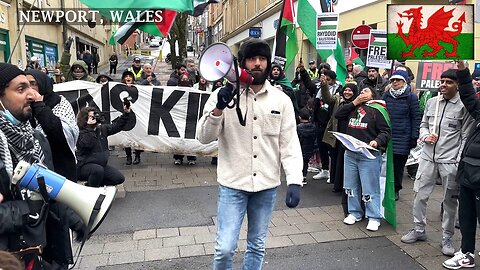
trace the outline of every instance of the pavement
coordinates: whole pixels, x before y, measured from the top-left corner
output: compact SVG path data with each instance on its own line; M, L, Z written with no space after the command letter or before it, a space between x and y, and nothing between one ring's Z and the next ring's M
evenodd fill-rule
M196 165L173 166L173 158L169 155L158 153L143 153L140 165L124 165L125 155L120 148L111 152L110 164L118 168L127 177L123 187L125 197L116 199L105 221L85 245L75 269L210 269L215 242L216 206L217 187L216 178L216 166L210 164L210 158L198 156ZM400 239L412 226L413 181L405 176L403 186L397 206L397 227L393 228L383 220L377 232L366 231L366 220L352 225L344 225L340 195L331 192L332 186L323 181L312 179L313 173L308 173L309 184L302 189L302 201L296 209L286 208L283 203L285 188L284 178L278 193L276 206L268 231L264 269L443 269L441 263L449 257L442 255L439 244L441 240L440 202L442 197L441 186L436 187L430 198L427 213L427 241L413 244L403 244ZM242 256L246 246L246 224L243 224L234 265L235 269L241 268ZM164 86L171 70L167 64L158 62L155 70ZM456 250L460 245L460 232L456 230L454 240ZM131 60L120 65L128 67ZM479 250L478 240L480 235L477 233L477 250Z

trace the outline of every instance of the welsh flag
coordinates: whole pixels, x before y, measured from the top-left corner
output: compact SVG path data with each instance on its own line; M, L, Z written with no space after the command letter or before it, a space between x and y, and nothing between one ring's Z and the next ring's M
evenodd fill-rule
M316 0L298 0L298 12L297 21L300 27L307 37L311 43L315 46L316 42L316 34L317 14L322 12L321 11L320 1ZM337 46L335 50L317 50L317 52L322 59L328 63L329 63L332 68L332 70L336 72L338 80L344 83L347 73L343 50L339 40L337 40Z
M284 0L283 4L283 8L280 14L279 26L277 30L276 38L275 43L275 52L274 61L275 61L284 66L284 69L287 69L294 59L298 51L295 20L295 13L294 9L293 0Z
M113 34L113 38L114 42L122 44L126 41L135 30L138 29L156 36L166 37L169 31L172 26L176 16L177 12L170 10L157 11L162 13L162 20L156 20L159 22L140 22L146 18L146 11L141 12L139 20L135 21L131 21L123 25Z

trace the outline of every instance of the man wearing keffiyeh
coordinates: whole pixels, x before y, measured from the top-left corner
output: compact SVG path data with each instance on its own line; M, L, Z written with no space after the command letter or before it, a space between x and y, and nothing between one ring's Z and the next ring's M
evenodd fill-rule
M42 254L45 264L57 265L60 269L66 269L72 261L71 255L65 250L70 248L70 238L58 239L57 235L64 235L62 229L70 227L75 231L82 232L83 226L82 220L74 218L76 214L59 203L53 204L36 192L26 191L11 185L13 170L19 161L35 162L42 163L50 169L54 170L51 147L49 143L41 133L33 129L29 121L32 115L32 105L35 101L43 99L41 95L32 89L25 73L12 64L0 63L0 115L0 192L5 199L0 205L0 250L8 250L13 251L33 246L42 245L47 253ZM48 229L51 225L49 211L41 211L42 208L64 214L58 218L66 224L55 231ZM25 258L26 266L32 263L39 263L39 260L30 260L33 258ZM55 237L49 233L53 231ZM59 258L58 254L64 255Z

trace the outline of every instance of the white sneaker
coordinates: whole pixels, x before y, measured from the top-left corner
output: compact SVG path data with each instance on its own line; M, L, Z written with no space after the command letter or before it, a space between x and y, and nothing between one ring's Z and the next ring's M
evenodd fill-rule
M313 167L308 167L307 172L317 173L321 171L317 168Z
M343 220L344 223L348 225L351 225L356 224L354 223L362 220L362 218L356 218L354 215L350 214Z
M377 231L380 225L380 221L374 220L369 220L367 225L366 229L370 231Z
M329 176L329 170L321 170L319 173L313 176L313 179L317 180L325 178L327 178L328 180Z

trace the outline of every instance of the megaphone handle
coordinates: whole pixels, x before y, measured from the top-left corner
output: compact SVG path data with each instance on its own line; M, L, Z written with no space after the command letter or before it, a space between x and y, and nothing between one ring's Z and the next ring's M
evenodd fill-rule
M68 269L73 269L78 261L80 255L84 245L86 241L90 235L90 229L91 229L96 218L101 209L101 207L106 196L104 194L100 194L94 206L88 222L86 231L82 239L81 245L79 246L77 255L74 264Z

